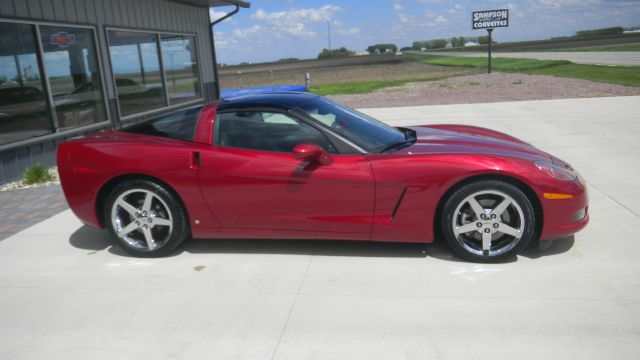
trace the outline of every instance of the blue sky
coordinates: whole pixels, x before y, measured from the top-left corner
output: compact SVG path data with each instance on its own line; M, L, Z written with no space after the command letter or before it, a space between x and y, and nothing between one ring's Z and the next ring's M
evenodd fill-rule
M344 46L353 50L360 51L375 43L396 43L399 47L410 46L413 41L458 36L476 36L485 35L486 31L471 31L471 11L500 8L510 8L510 28L494 30L494 40L506 41L543 39L574 34L577 30L614 26L640 26L640 0L524 0L520 1L498 0L477 1L469 0L360 0L344 1L320 0L249 0L252 4L251 9L241 9L240 13L215 26L215 36L219 62L231 64L242 62L260 62L292 57L305 58L316 57L323 47L327 47L327 21L331 21L332 48ZM233 7L211 8L212 17L217 18Z

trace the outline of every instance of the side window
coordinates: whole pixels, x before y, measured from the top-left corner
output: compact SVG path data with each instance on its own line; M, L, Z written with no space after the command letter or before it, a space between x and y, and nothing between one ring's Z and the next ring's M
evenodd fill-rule
M320 131L288 115L280 113L248 111L235 112L218 114L216 118L214 144L224 146L266 151L283 152L292 152L294 147L303 143L313 143L320 146L330 153L337 153L336 149Z
M172 112L168 114L164 114L153 118L144 122L127 127L121 131L132 133L172 138L191 142L194 141L196 125L200 111L203 106L196 106L184 110Z

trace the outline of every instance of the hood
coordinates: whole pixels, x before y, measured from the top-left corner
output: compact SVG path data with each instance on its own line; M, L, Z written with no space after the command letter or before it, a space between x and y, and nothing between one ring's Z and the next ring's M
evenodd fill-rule
M464 132L447 130L425 126L423 127L407 127L416 132L417 141L412 145L395 152L395 154L418 155L445 154L469 154L476 155L481 154L520 158L533 161L538 160L548 161L552 159L550 155L528 144L504 134L487 129L479 128L472 129L466 128Z

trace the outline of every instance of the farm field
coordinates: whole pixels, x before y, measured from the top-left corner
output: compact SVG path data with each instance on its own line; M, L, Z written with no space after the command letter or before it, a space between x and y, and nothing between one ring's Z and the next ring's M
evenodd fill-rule
M636 44L640 43L640 33L635 33L615 35L584 37L570 37L541 40L510 42L501 42L499 33L494 33L494 39L499 43L492 46L493 50L498 52L503 51L513 52L540 51L564 51L564 49L573 49L597 47L613 47L614 49L605 51L613 51L617 48L626 44ZM437 49L431 50L437 52L444 51L449 52L486 51L487 45L479 45L459 48L445 49Z
M618 51L640 51L640 41L636 43L622 44L605 45L597 46L575 47L571 48L564 48L549 50L547 51L566 51L585 52L589 52Z
M380 83L389 82L389 86L397 86L399 81L420 81L480 73L481 69L462 68L458 69L432 65L416 61L407 56L390 55L360 56L330 59L306 60L287 62L279 62L239 66L227 66L219 68L219 75L222 88L234 88L277 85L305 84L305 72L310 74L312 88L332 84L341 84L349 83L351 88L355 82L357 87L361 87L363 82L378 82L376 86L364 86L371 90L381 87Z
M418 57L387 55L374 56L362 56L346 58L281 62L220 68L222 88L232 88L275 85L304 84L304 74L308 71L311 75L310 92L331 97L346 104L356 107L380 107L494 102L614 96L640 95L640 86L623 86L630 81L640 83L639 72L621 67L596 67L588 65L573 64L567 61L544 61L528 59L496 59L496 73L486 75L486 59L466 57Z
M640 66L640 51L579 51L542 51L520 52L493 52L492 58L496 59L498 58L521 59L548 60L567 61L578 64L614 66ZM487 52L476 51L478 52L459 52L455 53L449 52L434 52L413 54L413 56L438 56L475 57L487 59Z
M540 60L524 58L505 58L497 57L492 60L492 66L496 71L517 72L521 72L530 74L547 75L582 79L594 81L612 83L630 86L636 86L640 87L640 66L608 66L581 64L577 64L564 60ZM415 58L420 61L434 65L461 67L486 68L487 64L487 57L451 56L440 56L436 55L418 56L416 54Z

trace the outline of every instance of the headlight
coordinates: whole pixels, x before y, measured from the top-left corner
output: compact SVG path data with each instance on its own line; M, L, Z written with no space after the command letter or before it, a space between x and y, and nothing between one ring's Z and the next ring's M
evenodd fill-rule
M563 181L574 181L577 179L577 175L573 172L567 169L560 166L554 165L553 163L541 161L536 161L535 164L539 169L548 175L558 180Z

